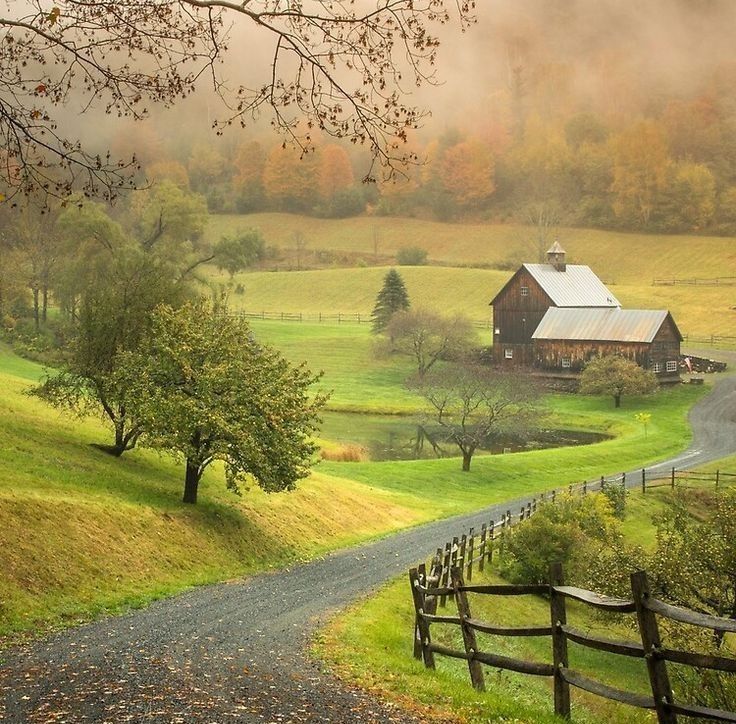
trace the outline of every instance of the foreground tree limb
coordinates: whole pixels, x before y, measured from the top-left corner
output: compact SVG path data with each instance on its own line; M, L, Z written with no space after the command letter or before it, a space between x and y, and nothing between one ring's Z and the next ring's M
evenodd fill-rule
M418 126L427 113L405 102L402 83L415 86L434 82L439 41L430 28L449 22L452 11L464 29L473 20L474 0L383 0L358 2L351 0L288 2L284 0L248 0L239 3L220 0L65 0L0 0L0 138L4 150L0 163L0 191L6 197L37 191L64 197L74 188L109 199L133 183L136 159L115 159L103 150L86 146L58 123L58 109L72 102L83 114L97 107L114 116L143 119L152 105L168 107L199 89L205 79L223 104L221 118L212 124L218 134L228 125L244 125L268 111L273 126L306 152L311 148L313 130L368 146L375 163L390 171L409 156L402 148L408 130ZM234 31L246 28L270 40L270 56L263 60L263 80L227 79L223 66Z

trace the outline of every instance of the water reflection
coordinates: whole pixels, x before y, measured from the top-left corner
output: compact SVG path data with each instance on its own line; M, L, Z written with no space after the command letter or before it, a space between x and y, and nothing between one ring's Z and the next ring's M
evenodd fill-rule
M448 440L446 431L439 426L418 424L415 418L398 416L327 412L323 416L322 438L338 443L358 445L367 450L370 459L374 461L429 459L460 455L457 445ZM477 451L494 454L595 443L610 438L603 434L582 431L539 429L522 438L515 436L490 436Z

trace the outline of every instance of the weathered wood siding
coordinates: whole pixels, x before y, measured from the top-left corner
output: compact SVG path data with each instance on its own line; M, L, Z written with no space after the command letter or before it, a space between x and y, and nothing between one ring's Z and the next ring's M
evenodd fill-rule
M667 370L667 362L679 362L680 348L680 341L678 333L671 318L667 317L661 326L652 342L613 342L605 341L535 340L533 345L532 364L540 369L579 372L592 357L618 354L633 361L644 369L653 369L656 362L661 366L657 373L661 376L671 376L678 373Z
M511 279L495 300L493 308L493 340L494 358L498 363L515 365L532 363L532 355L531 338L547 310L552 304L551 300L527 270L521 268ZM504 356L509 349L513 350L513 359L508 359ZM528 294L522 294L522 288L526 288Z
M650 367L653 367L655 363L659 363L662 368L662 373L666 372L666 363L669 361L679 361L680 351L680 339L679 334L671 318L667 318L658 331L651 345L650 354Z

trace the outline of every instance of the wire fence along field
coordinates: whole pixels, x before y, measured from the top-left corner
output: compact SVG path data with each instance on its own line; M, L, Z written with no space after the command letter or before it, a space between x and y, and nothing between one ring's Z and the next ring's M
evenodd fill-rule
M319 312L255 311L239 311L235 313L246 319L292 322L345 323L371 324L373 316L369 313ZM736 347L736 336L712 335L692 335L684 334L684 344L709 346L714 347ZM481 329L492 329L492 319L469 319L470 324L474 327Z
M253 312L240 311L236 314L247 319L254 319L280 321L305 322L356 323L360 324L372 322L372 315L368 313L356 313L288 312L269 311ZM469 320L474 327L491 329L491 319L483 320Z
M631 599L619 599L564 584L562 565L551 566L548 584L514 585L472 585L473 569L482 572L493 560L495 541L503 539L504 531L516 522L522 521L535 514L539 501L554 501L559 492L553 491L521 505L518 517L508 509L498 522L483 523L479 534L474 530L439 547L429 566L423 564L410 570L409 577L415 611L414 656L432 670L436 666L435 655L467 660L471 683L478 690L485 690L484 666L553 679L555 714L569 718L571 709L571 687L632 706L655 711L659 724L674 724L678 714L717 721L736 722L736 713L674 700L667 667L668 662L700 669L736 673L736 658L668 648L661 639L658 620L662 618L723 634L736 632L736 620L708 615L668 604L651 596L646 572L637 572L631 578ZM650 694L628 692L594 679L570 667L568 653L568 642L616 655L641 659L646 663ZM549 598L550 626L501 627L472 617L470 594L482 596L506 596L543 595ZM566 600L573 600L601 611L623 614L635 614L639 641L624 641L598 637L568 625ZM549 637L552 663L522 660L484 650L479 646L477 633L501 637ZM711 482L716 486L736 481L736 474L717 471L713 475L673 470L669 476L656 478L642 471L642 490L666 484L675 488L693 482ZM433 642L432 628L439 625L460 628L464 648L458 649ZM583 495L609 485L626 485L626 475L570 486L564 492ZM448 600L456 603L457 615L438 615L438 607L446 607Z
M705 278L653 278L652 286L673 286L677 285L700 286L736 286L736 277L731 276L727 277Z

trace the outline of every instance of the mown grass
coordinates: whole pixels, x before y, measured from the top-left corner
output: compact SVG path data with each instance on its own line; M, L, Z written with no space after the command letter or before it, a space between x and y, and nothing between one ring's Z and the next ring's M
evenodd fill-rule
M403 246L420 246L428 251L430 261L451 266L478 264L492 266L508 260L536 261L535 229L519 225L490 223L445 223L418 219L366 216L337 220L321 219L281 213L261 213L249 215L217 215L210 218L206 234L212 241L238 229L253 227L260 229L267 243L285 250L292 249L296 232L300 233L309 250L360 252L367 263L373 258L376 236L379 255L394 254ZM727 271L736 268L736 249L732 238L632 233L576 228L560 228L556 233L571 263L589 264L606 283L650 285L653 277L718 277L733 275Z
M175 461L139 449L116 460L92 445L107 441L109 434L97 420L67 418L24 394L32 380L39 378L41 367L4 353L0 354L0 428L4 437L0 450L0 638L92 617L100 613L142 603L196 584L215 581L298 560L427 519L434 514L430 502L317 472L291 493L268 495L254 487L238 498L225 490L221 469L205 473L197 507L180 504L183 470ZM361 514L367 505L373 515Z
M304 313L308 315L345 313L362 315L365 319L369 318L388 267L357 268L270 272L256 271L236 275L233 283L243 285L244 294L230 294L230 303L235 308L253 313L268 312ZM696 338L713 335L736 337L736 287L678 286L652 286L649 278L634 282L609 284L610 288L626 309L667 309L671 311L682 333ZM511 271L433 266L399 268L412 304L416 307L425 307L444 314L459 313L479 322L487 322L489 329L479 330L480 345L490 346L491 300L512 275ZM210 269L207 275L218 284L228 285L227 276ZM587 257L586 262L603 278L610 267L597 268Z
M221 469L206 472L197 507L181 505L182 469L174 460L139 449L116 460L93 446L109 439L99 420L68 418L23 393L42 372L41 367L4 351L0 356L0 427L3 431L0 462L0 636L93 616L103 611L141 603L194 584L218 580L285 563L424 521L568 482L569 478L621 469L683 447L688 437L684 412L702 390L684 387L615 411L609 400L555 395L549 402L557 416L581 428L605 429L626 438L627 446L613 442L576 449L475 458L471 474L460 473L458 459L401 463L324 463L292 493L267 495L254 487L238 499L224 489ZM419 402L400 386L412 366L407 362L375 359L371 351L371 338L365 325L294 325L260 322L254 325L258 337L277 344L294 362L306 358L314 369L325 368L323 385L334 390L331 405L341 409L406 413L416 409ZM653 412L647 439L632 417L640 408Z
M488 693L479 693L472 690L466 662L436 656L436 671L430 671L412 657L414 610L406 577L389 584L368 601L359 603L330 622L315 645L315 652L340 675L400 702L411 702L415 708L428 712L439 710L467 722L505 721L516 715L518 721L552 721L553 698L550 684L547 680L484 668ZM570 667L595 679L623 690L648 694L647 675L642 662L591 650L575 644L569 644ZM469 594L473 618L509 627L545 626L549 621L549 603L539 596L490 597ZM642 493L634 489L628 496L625 520L621 529L628 544L653 548L655 528L653 519L668 508L672 500L671 491L665 486ZM652 722L653 715L572 689L573 721ZM551 644L549 638L504 638L479 634L478 642L481 650L531 661L551 662ZM623 618L602 617L583 605L568 602L568 623L579 630L610 639L634 640L636 636ZM433 641L458 649L464 648L456 627L433 625ZM703 467L703 471L736 470L735 456ZM489 569L484 576L476 573L472 582L505 582ZM694 487L704 493L713 489L712 483L693 483ZM453 616L454 604L449 600L445 613ZM519 705L515 712L508 713L508 702Z

